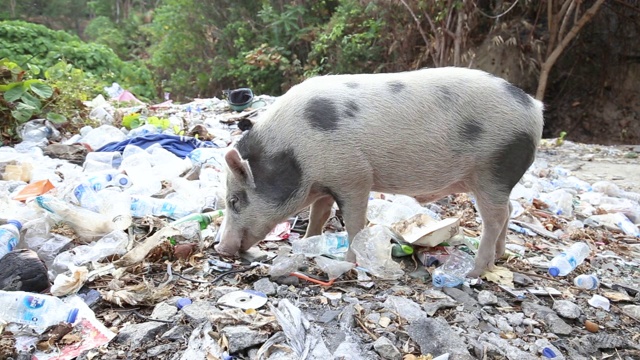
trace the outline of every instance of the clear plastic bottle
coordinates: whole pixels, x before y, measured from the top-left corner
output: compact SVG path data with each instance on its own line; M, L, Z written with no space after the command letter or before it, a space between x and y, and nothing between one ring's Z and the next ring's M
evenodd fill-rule
M555 277L560 276L565 276L571 272L586 259L590 252L589 246L583 242L577 242L572 245L566 250L556 256L550 261L549 274Z
M55 278L55 276L66 271L72 266L79 266L94 261L98 261L114 254L121 255L126 253L129 240L128 235L124 232L120 230L116 230L106 235L100 239L92 243L85 245L80 245L70 250L62 252L56 256L50 269L50 278Z
M221 148L196 148L188 154L187 158L188 157L194 165L209 164L217 168L222 169L224 162L224 154L227 149Z
M19 221L15 220L8 220L7 224L0 226L0 259L13 250L16 246L20 240L20 232L22 225Z
M78 185L74 188L73 193L76 198L79 202L82 207L91 211L98 212L100 208L101 201L93 187L87 182L83 182Z
M191 214L192 212L185 209L177 203L166 199L161 199L144 196L138 196L136 195L131 197L131 212L134 217L141 217L149 215L164 216L174 219L178 219Z
M13 291L9 292L0 290L0 318L10 323L25 324L39 333L44 332L49 326L56 325L63 322L71 323L75 322L78 310L65 303L57 297L20 291Z
M132 224L131 205L131 197L127 194L122 192L121 188L113 187L100 191L97 195L100 204L99 211L101 213L108 217L115 225L117 229L126 230Z
M463 283L467 274L474 268L474 260L472 256L462 251L456 249L450 252L450 254L440 267L436 269L432 274L432 282L435 287L454 287Z
M119 173L116 171L104 171L87 178L86 181L95 191L99 191L109 186L113 185L114 179Z
M616 224L625 234L637 237L640 237L640 231L638 227L632 222L622 213L615 213L615 220Z
M570 193L562 189L540 196L542 200L549 205L549 210L555 214L564 216L571 217L573 213L573 195Z
M36 203L42 208L57 215L58 217L67 222L77 231L86 232L80 236L99 235L107 234L115 229L115 224L107 217L101 214L79 207L73 205L49 195L41 195L36 198Z
M331 255L342 258L349 248L348 234L345 232L340 232L336 233L324 233L321 235L298 239L292 242L292 252L295 254L303 254L307 256L315 256L324 254Z
M596 275L588 274L583 274L574 278L574 284L578 287L587 290L592 290L597 289L599 285L599 281Z

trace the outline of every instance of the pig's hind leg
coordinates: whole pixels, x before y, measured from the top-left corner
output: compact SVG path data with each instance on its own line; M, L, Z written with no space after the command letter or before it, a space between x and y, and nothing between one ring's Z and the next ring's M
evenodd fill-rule
M476 199L483 225L482 234L479 249L476 256L474 269L468 275L468 277L478 277L486 270L491 270L494 265L496 257L503 256L505 249L505 241L510 211L510 207L508 197L499 200L487 193L481 192L476 192Z
M309 224L308 225L304 237L307 238L311 236L320 235L326 222L331 214L331 208L334 202L333 196L328 195L319 198L313 202L310 208Z

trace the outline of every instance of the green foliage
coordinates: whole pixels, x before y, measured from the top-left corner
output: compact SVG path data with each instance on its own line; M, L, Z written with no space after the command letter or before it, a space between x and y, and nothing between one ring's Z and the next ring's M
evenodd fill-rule
M0 81L0 117L7 120L3 125L2 133L7 133L12 137L16 137L16 128L21 124L26 122L35 116L43 116L55 122L63 122L67 120L62 115L53 113L48 106L51 99L54 93L54 89L44 81L33 77L36 74L40 73L39 69L31 71L25 71L17 64L7 59L0 59L0 73L3 77Z
M325 25L313 45L313 49L309 56L310 67L305 75L309 76L319 73L353 73L374 72L379 70L380 60L383 56L385 49L380 45L386 37L390 35L386 24L380 13L380 8L373 2L363 4L354 0L341 1L330 22Z
M95 43L85 43L77 37L64 32L51 30L41 25L18 21L2 21L0 25L0 58L9 57L23 66L28 64L46 68L52 66L60 61L64 61L75 67L93 75L103 81L108 83L116 81L142 98L153 98L155 93L152 74L146 66L132 62L124 62L107 46Z

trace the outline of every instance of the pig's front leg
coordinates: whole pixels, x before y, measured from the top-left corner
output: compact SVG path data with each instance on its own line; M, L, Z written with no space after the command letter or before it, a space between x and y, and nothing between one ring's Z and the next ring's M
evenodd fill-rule
M351 246L356 235L365 227L366 221L366 216L369 194L369 187L364 187L366 188L347 194L338 194L336 200L343 214L343 218L348 234L350 247L346 255L346 260L354 263L356 262L355 253L351 250Z
M334 202L333 196L328 195L319 198L313 202L310 208L310 212L309 223L306 231L304 237L305 238L321 234L325 224L329 217L331 213L331 208Z

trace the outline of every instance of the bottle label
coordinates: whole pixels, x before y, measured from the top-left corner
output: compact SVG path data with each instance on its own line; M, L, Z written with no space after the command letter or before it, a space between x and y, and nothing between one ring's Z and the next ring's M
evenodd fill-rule
M164 202L162 205L161 211L163 215L169 216L173 215L177 206L177 205L168 202Z
M41 309L44 306L46 299L34 296L25 296L23 300L23 304L27 310L23 312L23 320L36 323L39 319L37 315L37 310Z
M7 249L9 251L11 251L17 246L18 240L16 237L11 237L8 242Z

